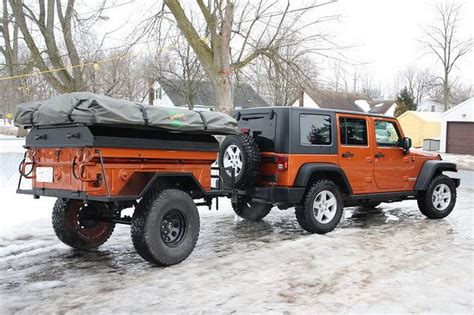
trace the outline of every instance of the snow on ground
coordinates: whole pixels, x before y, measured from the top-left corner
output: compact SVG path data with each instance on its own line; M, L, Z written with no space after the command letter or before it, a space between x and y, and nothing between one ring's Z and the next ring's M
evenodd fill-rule
M130 237L128 226L118 226L110 241L96 251L78 251L61 244L56 238L50 226L50 216L53 200L46 198L38 200L14 194L14 183L3 185L0 230L0 313L102 313L161 312L165 313L188 312L302 312L357 313L406 312L473 313L473 286L473 212L474 172L462 171L457 207L448 218L441 220L427 220L419 212L414 201L382 205L376 209L347 208L342 223L336 231L323 236L304 233L294 219L294 210L281 211L275 208L263 222L254 223L241 220L234 215L227 200L221 200L221 210L217 212L201 208L201 234L196 248L190 257L180 265L164 268L158 268L144 261L135 253ZM9 172L1 163L0 168L2 177Z
M458 167L458 169L462 169L474 171L474 155L468 155L443 153L441 153L442 159L451 162L456 163Z

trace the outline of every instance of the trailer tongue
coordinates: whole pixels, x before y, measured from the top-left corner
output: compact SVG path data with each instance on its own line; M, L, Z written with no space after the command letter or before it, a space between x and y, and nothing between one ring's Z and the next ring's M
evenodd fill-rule
M191 254L199 234L199 216L196 205L206 205L211 207L213 198L220 196L233 196L234 188L223 189L218 175L212 175L212 163L216 162L219 146L212 134L236 134L236 121L222 113L198 113L182 109L162 108L129 102L83 92L58 96L49 100L19 105L15 117L16 125L31 129L26 139L26 154L20 166L20 179L17 192L32 195L37 198L47 196L58 198L53 210L53 227L59 239L69 246L80 249L93 249L104 243L112 233L116 223L131 224L133 243L139 255L148 261L161 265L171 265L181 262ZM135 208L132 218L120 215L122 210L131 207ZM22 188L22 178L32 179L32 187L27 189Z

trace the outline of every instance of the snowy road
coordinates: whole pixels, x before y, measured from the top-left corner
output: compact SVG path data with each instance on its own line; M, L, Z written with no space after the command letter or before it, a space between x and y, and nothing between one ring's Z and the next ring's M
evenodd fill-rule
M143 261L135 252L130 239L128 226L118 226L110 241L97 251L83 252L71 249L57 241L50 226L49 215L53 200L46 198L34 200L27 196L16 196L11 193L12 188L4 188L2 194L2 222L0 226L0 313L32 313L69 312L74 313L159 312L261 312L265 311L316 312L473 312L473 218L474 172L461 171L462 183L456 208L448 218L436 221L425 219L419 212L414 201L382 205L374 210L347 208L342 225L334 232L323 236L307 234L301 230L294 218L294 210L281 211L275 208L264 222L254 223L243 221L235 217L226 202L220 212L201 209L201 235L196 249L186 261L179 265L166 268L157 268Z

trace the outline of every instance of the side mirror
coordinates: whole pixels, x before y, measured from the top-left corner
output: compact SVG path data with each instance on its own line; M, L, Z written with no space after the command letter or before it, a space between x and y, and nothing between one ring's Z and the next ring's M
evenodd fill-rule
M405 137L403 138L403 142L402 146L405 153L408 153L410 148L412 147L412 142L411 138L408 137Z

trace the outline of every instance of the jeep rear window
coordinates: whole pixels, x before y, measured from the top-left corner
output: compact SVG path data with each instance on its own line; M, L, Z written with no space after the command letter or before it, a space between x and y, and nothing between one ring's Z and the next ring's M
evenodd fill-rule
M300 114L300 143L303 145L327 145L331 144L331 117L326 115L306 114Z
M368 145L367 136L367 127L366 120L364 119L341 117L339 120L340 137L342 145Z
M262 113L243 113L241 118L238 122L239 129L249 129L250 135L252 135L256 141L259 147L260 151L264 152L267 151L275 151L275 138L277 118L277 114L275 113L270 117L269 112L267 111Z

